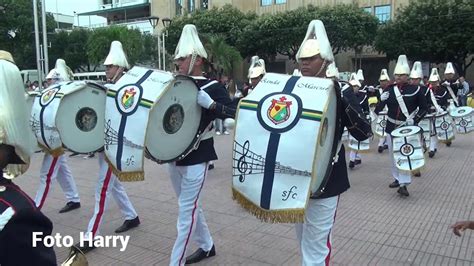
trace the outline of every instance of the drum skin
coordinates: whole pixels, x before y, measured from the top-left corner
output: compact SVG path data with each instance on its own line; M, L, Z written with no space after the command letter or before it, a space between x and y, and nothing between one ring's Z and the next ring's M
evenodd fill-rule
M185 155L194 149L194 147L198 142L204 127L201 125L202 109L196 102L197 96L199 89L196 84L191 78L183 76L176 76L174 81L165 89L150 111L150 115L145 141L148 153L155 162L164 163L178 160L184 158Z

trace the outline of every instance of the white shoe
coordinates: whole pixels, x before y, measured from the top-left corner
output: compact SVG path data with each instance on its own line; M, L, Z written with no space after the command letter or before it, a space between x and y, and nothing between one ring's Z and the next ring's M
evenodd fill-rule
M229 135L229 133L226 129L226 131L224 131L224 135Z
M217 131L216 134L217 135L221 135L221 132Z

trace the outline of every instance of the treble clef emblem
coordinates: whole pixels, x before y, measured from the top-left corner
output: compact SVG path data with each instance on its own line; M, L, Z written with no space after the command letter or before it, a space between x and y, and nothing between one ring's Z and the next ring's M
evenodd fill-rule
M248 140L246 141L245 141L242 147L242 155L238 160L237 166L237 170L241 173L239 176L239 181L243 183L245 180L245 176L246 174L250 174L252 173L252 169L249 170L249 166L246 160L247 155L249 151L249 148L250 144ZM246 172L249 171L248 173Z

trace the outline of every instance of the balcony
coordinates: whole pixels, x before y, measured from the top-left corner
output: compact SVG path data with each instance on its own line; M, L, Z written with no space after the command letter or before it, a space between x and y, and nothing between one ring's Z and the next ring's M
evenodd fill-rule
M146 20L150 15L150 0L103 0L99 3L98 10L77 14L80 16L93 16L95 15L103 17L107 19L107 24L121 24L118 22L141 20L139 19Z

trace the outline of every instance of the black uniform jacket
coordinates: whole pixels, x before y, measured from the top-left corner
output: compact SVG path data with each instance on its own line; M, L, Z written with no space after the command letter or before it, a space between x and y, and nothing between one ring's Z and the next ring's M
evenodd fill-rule
M433 89L433 91L434 95L439 106L446 110L449 104L448 99L451 99L451 97L446 87L442 86L439 86Z
M223 85L214 80L209 80L203 77L194 77L195 80L198 86L206 92L216 103L216 108L213 110L209 110L203 109L204 114L201 123L204 128L211 123L214 119L218 118L222 119L229 118L233 118L235 115L237 101L232 101L227 91ZM200 142L198 148L190 153L184 158L181 160L176 162L176 165L181 166L186 166L193 165L214 160L217 160L217 155L215 151L213 137Z
M51 221L37 209L32 199L27 196L20 188L8 179L3 178L3 174L0 170L0 190L5 190L0 192L0 215L10 207L13 209L14 213L5 226L0 232L0 265L5 266L10 265L21 266L42 265L40 266L56 265L56 256L53 248L45 247L42 241L38 242L36 247L33 247L33 232L43 232L42 238L47 235L51 235L53 227Z
M388 106L388 110L387 114L389 118L400 121L404 121L407 119L402 112L398 102L395 95L394 88L395 86L399 86L398 87L402 96L407 109L410 114L416 110L419 106L419 110L414 118L414 122L417 123L425 116L428 110L427 101L421 86L409 85L408 83L401 86L394 84L389 86L385 91L389 91L389 96L387 100L382 102L379 102L376 107L375 112L377 114L384 109L385 106ZM389 119L385 131L389 134L400 125L393 124Z
M355 94L351 85L345 82L336 82L335 85L337 92L342 96L339 106L338 104L339 122L339 132L336 132L336 138L340 141L345 126L347 127L351 135L357 140L362 141L369 138L372 134L371 127L360 105L359 100ZM336 196L346 191L350 187L345 157L345 149L343 144L338 154L338 161L333 165L326 184L321 194L311 198L326 198Z

